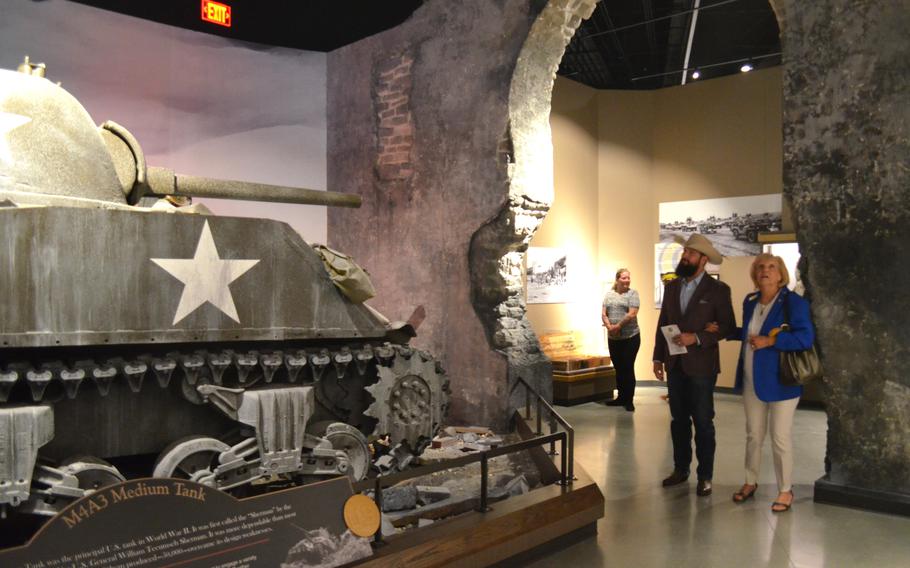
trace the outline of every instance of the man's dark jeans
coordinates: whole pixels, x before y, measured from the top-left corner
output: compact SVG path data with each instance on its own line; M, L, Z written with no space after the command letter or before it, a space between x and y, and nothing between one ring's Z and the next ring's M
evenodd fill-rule
M692 455L691 441L693 423L695 430L696 457L698 461L697 472L698 479L712 480L714 458L716 442L715 438L713 393L717 376L689 376L678 366L668 373L668 385L671 416L671 433L674 451L674 466L677 470L689 472Z

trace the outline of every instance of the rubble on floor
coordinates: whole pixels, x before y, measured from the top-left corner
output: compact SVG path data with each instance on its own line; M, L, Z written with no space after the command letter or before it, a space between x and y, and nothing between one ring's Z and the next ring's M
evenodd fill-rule
M480 504L480 463L474 463L467 466L445 470L407 481L383 490L382 509L383 535L390 535L412 526L425 526L435 521L477 509ZM415 465L438 463L463 456L467 453L488 450L502 445L521 441L517 434L497 435L485 427L449 427L440 432L431 445L415 461ZM488 459L488 502L492 503L513 496L522 495L540 484L540 475L528 452L524 451Z

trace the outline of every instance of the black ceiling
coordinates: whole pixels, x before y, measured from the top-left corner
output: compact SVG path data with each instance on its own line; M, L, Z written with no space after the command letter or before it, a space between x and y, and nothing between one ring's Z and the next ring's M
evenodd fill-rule
M80 3L187 29L261 44L294 48L303 50L327 52L396 26L408 18L424 0L218 0L231 7L232 23L230 29L201 20L201 0L74 0Z
M580 26L567 49L559 69L559 74L593 87L604 89L653 89L681 84L687 46L696 0L600 0L593 15ZM695 25L689 60L687 82L692 80L691 73L697 68L701 74L699 81L739 72L744 63L750 62L754 69L780 64L780 46L778 25L768 0L701 0Z
M569 44L558 71L561 75L599 89L653 89L680 84L695 2L700 2L688 67L701 71L701 80L738 72L743 63L750 60L755 68L779 65L780 49L778 27L768 0L600 0L592 17L583 23ZM232 8L232 26L228 28L201 21L200 0L75 0L82 3L192 30L258 43L315 51L329 51L395 26L407 19L425 0L219 0Z

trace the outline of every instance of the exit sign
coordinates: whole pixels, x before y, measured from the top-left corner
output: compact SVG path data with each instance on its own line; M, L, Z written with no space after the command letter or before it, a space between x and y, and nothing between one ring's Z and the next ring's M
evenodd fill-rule
M231 7L221 3L209 0L201 0L201 16L202 20L227 27L231 27Z

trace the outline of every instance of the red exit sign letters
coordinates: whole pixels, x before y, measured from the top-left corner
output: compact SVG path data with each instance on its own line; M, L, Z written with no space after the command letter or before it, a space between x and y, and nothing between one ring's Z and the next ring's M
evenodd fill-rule
M227 27L231 27L231 7L221 3L210 0L201 0L201 20Z

